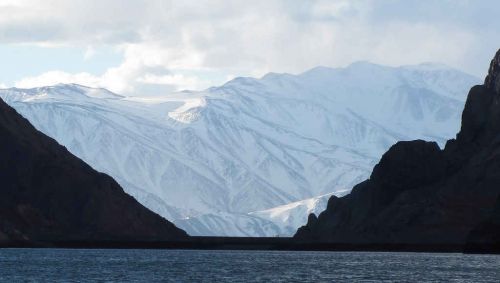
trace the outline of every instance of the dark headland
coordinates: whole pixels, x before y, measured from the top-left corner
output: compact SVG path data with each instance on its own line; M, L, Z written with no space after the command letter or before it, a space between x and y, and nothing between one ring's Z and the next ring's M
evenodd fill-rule
M326 210L317 217L313 215L309 217L308 223L297 231L295 239L309 242L388 245L455 246L462 246L465 251L476 252L500 252L500 56L500 49L492 61L484 84L473 87L469 92L463 113L461 129L456 138L449 140L442 151L435 142L427 142L422 140L398 142L387 151L375 167L369 179L355 186L350 194L342 198L332 197L329 201Z
M62 241L154 241L186 238L187 234L163 218L147 209L126 193L122 189L111 177L96 171L76 157L55 141L37 130L24 118L0 99L0 246L25 245L40 245Z
M485 83L470 90L462 117L461 129L455 139L449 140L442 151L435 142L417 141L398 142L387 151L375 167L369 179L355 186L350 194L340 198L332 197L325 211L318 216L310 215L307 224L299 229L293 238L190 237L171 223L151 212L125 193L112 178L93 169L48 137L39 132L15 111L0 100L0 247L122 248L232 249L289 250L335 250L457 252L500 253L500 49L492 61Z

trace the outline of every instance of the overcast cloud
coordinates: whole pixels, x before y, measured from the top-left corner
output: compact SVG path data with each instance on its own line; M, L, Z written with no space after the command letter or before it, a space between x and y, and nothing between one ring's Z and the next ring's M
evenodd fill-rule
M0 0L0 46L31 46L42 55L44 49L80 49L81 60L74 60L77 71L66 71L70 60L53 55L52 61L61 66L55 69L53 63L41 72L34 74L19 69L14 80L6 81L1 77L10 69L3 65L0 72L0 85L27 87L73 82L93 86L105 87L122 94L160 94L182 89L202 89L215 84L220 84L235 76L260 76L269 71L299 73L319 65L335 67L347 65L355 61L364 60L393 66L433 61L447 64L478 76L484 76L490 58L500 46L500 1L493 0L477 1L458 0L426 1L384 1L268 0L264 1L212 0L147 1L89 0L82 1L54 0L39 1L29 0ZM121 56L121 63L111 64L101 72L88 68L88 63L109 48Z

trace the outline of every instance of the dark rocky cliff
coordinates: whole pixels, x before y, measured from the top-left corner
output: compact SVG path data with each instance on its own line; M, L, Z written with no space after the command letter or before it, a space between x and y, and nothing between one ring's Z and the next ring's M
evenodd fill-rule
M487 218L474 228L468 236L466 245L465 250L472 252L493 252L500 253L500 196L496 202L493 212Z
M25 242L90 241L147 241L181 239L187 237L185 232L177 228L171 223L142 206L135 199L123 192L122 188L110 177L96 171L69 152L55 141L38 131L25 119L0 99L0 246L13 242Z
M398 142L387 151L375 167L369 179L355 186L350 194L340 198L334 197L330 199L326 210L317 217L310 217L308 223L297 231L295 238L306 241L349 243L414 244L454 244L463 245L468 239L490 243L499 242L498 233L500 210L500 200L496 202L500 194L500 49L492 62L484 85L476 86L470 90L462 116L461 129L456 138L447 142L444 150L440 149L436 143L421 141ZM492 236L495 228L498 236Z

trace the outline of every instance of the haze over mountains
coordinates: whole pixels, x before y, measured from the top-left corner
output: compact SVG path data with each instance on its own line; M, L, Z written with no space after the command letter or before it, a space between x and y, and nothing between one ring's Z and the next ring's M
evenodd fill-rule
M192 235L272 236L293 234L296 228L304 224L310 212L320 213L326 206L326 200L333 194L345 194L356 184L367 178L383 152L397 141L417 139L436 140L441 146L458 131L467 90L481 80L443 65L427 64L395 68L362 62L338 69L319 67L298 75L271 73L260 79L237 78L223 85L200 92L182 92L153 98L120 96L103 89L94 89L76 85L61 85L31 89L0 89L0 97L16 109L38 129L55 139L96 169L112 176L125 190L147 207L172 221Z

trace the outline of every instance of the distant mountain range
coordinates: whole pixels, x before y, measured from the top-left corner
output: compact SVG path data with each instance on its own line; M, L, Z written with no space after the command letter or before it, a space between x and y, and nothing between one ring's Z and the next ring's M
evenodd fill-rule
M478 78L442 65L426 64L414 66L388 67L359 61L345 68L318 67L298 75L270 73L260 79L237 78L221 86L198 92L182 92L156 97L124 97L102 89L95 89L77 85L60 85L30 89L0 89L0 97L30 121L37 129L50 136L97 170L110 175L131 195L144 205L193 235L270 236L279 235L292 235L298 227L306 223L309 212L318 213L326 208L327 200L331 195L344 195L356 184L367 178L382 154L396 141L419 139L433 140L443 147L446 140L453 137L460 125L460 114L469 88L481 82Z
M333 196L328 202L327 209L317 217L311 214L307 224L299 229L294 238L309 242L320 242L362 244L400 244L465 245L468 251L500 252L500 49L491 63L488 74L483 85L474 86L470 91L462 115L461 128L455 139L448 140L443 150L436 143L419 140L398 142L387 151L376 166L368 179L355 186L350 194L340 198Z
M126 194L112 178L95 170L73 155L51 138L38 131L24 118L0 99L0 247L13 245L20 246L41 243L48 245L68 241L81 241L85 242L100 241L155 241L178 240L187 238L187 234L166 220L141 205L132 197Z

